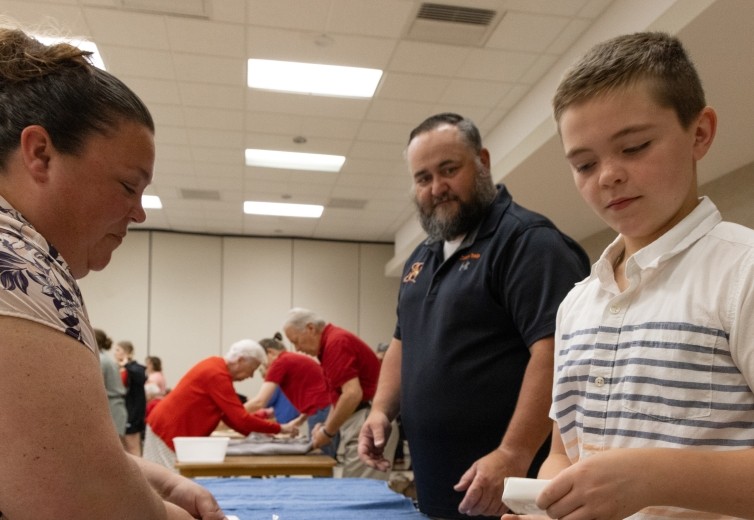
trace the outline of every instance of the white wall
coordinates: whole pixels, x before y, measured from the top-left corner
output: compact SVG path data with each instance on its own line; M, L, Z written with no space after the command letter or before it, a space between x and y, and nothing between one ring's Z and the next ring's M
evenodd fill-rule
M184 372L204 357L223 354L231 343L242 338L262 339L279 330L289 308L299 306L311 308L333 323L357 334L372 347L389 340L394 326L398 279L384 276L384 265L392 255L392 245L248 237L223 237L135 230L130 233L105 271L89 274L80 284L93 325L106 331L114 341L129 339L133 342L140 362L149 354L161 357L169 386L174 386ZM236 385L240 393L255 395L262 378L256 375L250 380Z
M129 339L133 342L138 356L143 360L149 339L150 269L150 241L151 235L147 233L131 232L118 250L116 250L107 268L100 272L92 272L79 282L93 327L104 329L114 341Z

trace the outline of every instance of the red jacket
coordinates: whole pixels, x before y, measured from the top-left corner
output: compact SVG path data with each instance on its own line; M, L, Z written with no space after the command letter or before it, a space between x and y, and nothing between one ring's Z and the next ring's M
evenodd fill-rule
M209 436L215 429L221 420L233 429L244 435L254 432L277 434L281 428L279 424L247 413L236 393L225 359L217 356L208 358L198 363L187 372L172 391L168 393L150 413L147 422L155 434L161 438L170 448L174 449L172 438L179 436Z

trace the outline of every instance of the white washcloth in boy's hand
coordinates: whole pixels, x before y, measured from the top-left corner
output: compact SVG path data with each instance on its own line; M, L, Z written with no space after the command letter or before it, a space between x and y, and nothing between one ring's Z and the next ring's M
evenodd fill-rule
M540 492L549 482L549 480L545 480L514 477L507 477L504 482L504 491L502 496L502 500L507 507L514 513L520 515L524 514L543 515L547 516L546 512L540 509L536 506L535 501Z

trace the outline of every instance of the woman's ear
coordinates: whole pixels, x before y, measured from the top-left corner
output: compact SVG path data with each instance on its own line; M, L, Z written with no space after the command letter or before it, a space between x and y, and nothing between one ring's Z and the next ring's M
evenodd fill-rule
M701 112L694 123L694 135L693 156L694 160L699 161L704 157L714 141L717 125L717 115L713 108L707 106Z
M46 182L50 164L50 160L54 150L51 139L47 131L42 126L36 125L30 125L22 130L20 142L20 151L23 162L26 168L32 175L35 180L42 182Z

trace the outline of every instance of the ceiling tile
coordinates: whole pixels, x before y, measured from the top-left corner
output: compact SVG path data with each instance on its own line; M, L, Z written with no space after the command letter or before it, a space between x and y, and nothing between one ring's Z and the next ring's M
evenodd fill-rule
M245 58L245 29L243 25L173 17L166 17L165 23L171 49L183 53L193 53L205 55Z
M242 109L244 105L244 99L245 87L241 86L214 85L209 83L187 82L183 82L179 84L180 98L183 104L189 106L206 108L229 109Z
M93 38L98 42L105 44L160 50L171 50L167 34L164 17L157 15L106 9L92 9L85 9L87 20L89 24Z
M323 45L323 36L318 33L274 29L262 27L258 28L250 28L247 32L245 49L247 58L255 58L349 66L384 69L387 65L395 45L393 40L358 35L338 34L330 34L324 39L327 43Z
M132 47L125 47L109 45L102 45L100 51L107 70L118 76L130 76L175 81L176 77L173 65L173 58L170 52L162 50L155 50Z
M244 112L237 110L228 110L213 108L191 107L186 107L181 110L184 117L186 126L190 128L199 128L240 131L244 130Z
M507 9L511 11L516 11L540 14L544 14L568 16L575 16L581 11L588 2L588 0L559 0L555 2L551 0L507 0Z
M470 53L471 48L428 43L424 43L408 41L399 41L389 65L389 70L439 76L456 76Z
M520 52L479 49L471 52L458 72L461 77L467 77L473 79L506 82L510 83L517 82L531 65L532 61L537 58L536 54Z
M488 48L538 53L545 51L554 38L565 28L569 21L568 17L559 17L509 11L487 41Z
M443 77L409 74L394 72L389 72L384 76L379 88L378 94L381 99L395 99L407 101L432 102L436 102L442 97L450 82L450 78Z
M451 80L448 87L439 101L443 103L456 105L461 104L476 106L493 106L507 94L512 89L512 84L500 82L470 80L461 78Z
M180 81L219 84L236 87L246 83L246 59L228 58L193 54L175 53L172 65L175 70L175 75Z
M325 33L327 29L327 22L332 4L331 0L307 0L305 12L302 12L302 6L300 0L248 0L246 13L247 17L246 23L253 26L262 26L286 29L299 29Z
M409 21L409 17L414 11L413 3L402 0L334 0L328 23L328 30L340 33L379 36L395 39L400 37Z

